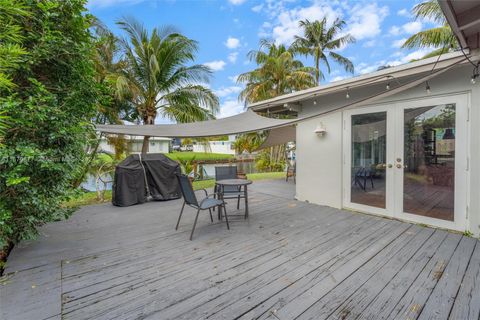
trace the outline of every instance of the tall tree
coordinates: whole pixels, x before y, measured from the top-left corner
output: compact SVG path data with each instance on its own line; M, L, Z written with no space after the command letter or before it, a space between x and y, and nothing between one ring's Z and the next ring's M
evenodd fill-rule
M239 99L251 103L275 97L284 94L308 88L315 85L314 68L305 67L301 61L295 59L295 52L290 48L287 49L284 45L278 45L267 40L261 40L259 50L255 50L248 53L248 58L259 66L256 69L239 75L237 81L246 85L245 89L239 94Z
M23 63L27 52L22 44L22 40L24 40L21 27L23 21L30 16L26 5L23 1L11 0L0 0L0 91L7 91L14 88L15 84L12 78L15 71L21 63Z
M13 85L9 90L0 90L0 108L5 116L10 117L11 125L5 132L4 145L0 149L0 250L6 244L33 237L36 233L36 228L43 223L63 218L68 212L61 205L69 194L72 181L76 176L85 152L88 134L92 132L91 122L98 100L98 93L93 62L94 46L90 32L90 15L85 13L85 0L58 1L54 0L19 0L9 1L12 8L21 8L31 14L21 19L10 9L7 19L16 22L21 39L19 44L26 53L23 57L23 62L10 69L10 78Z
M429 57L441 54L449 51L458 47L458 43L453 33L444 16L440 6L437 0L429 0L418 4L412 9L416 19L425 19L423 18L431 19L439 25L439 26L426 30L421 31L408 38L402 46L402 48L406 48L410 49L415 48L425 48L434 47L436 49L424 57Z
M295 40L292 46L294 50L306 56L312 56L315 63L315 78L317 85L324 79L324 75L321 69L320 63L323 62L329 74L331 70L329 58L344 67L347 72L354 73L354 67L352 62L347 58L334 51L342 48L348 44L355 42L355 38L349 34L339 36L345 25L345 21L337 18L331 25L328 25L326 17L321 20L309 21L308 19L300 21L299 24L303 31L303 36L295 36Z
M117 23L127 34L128 38L121 41L126 66L123 70L117 82L122 94L130 95L136 116L146 125L153 125L157 114L180 123L212 119L219 108L219 101L212 91L201 84L209 81L211 70L206 66L197 64L188 65L194 61L198 46L197 42L180 34L170 27L154 28L150 34L137 20L130 18L124 18ZM143 140L142 153L148 152L148 135Z

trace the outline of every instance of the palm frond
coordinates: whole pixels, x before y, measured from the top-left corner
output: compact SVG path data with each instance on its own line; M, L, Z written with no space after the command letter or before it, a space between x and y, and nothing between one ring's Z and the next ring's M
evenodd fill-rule
M440 47L445 47L452 48L458 46L456 39L453 35L451 28L447 25L422 31L415 34L408 38L402 46L402 48L417 48Z
M413 10L412 10L416 18L416 19L421 18L427 18L432 19L436 22L443 25L446 24L446 20L442 10L437 0L429 0L418 4L414 6Z

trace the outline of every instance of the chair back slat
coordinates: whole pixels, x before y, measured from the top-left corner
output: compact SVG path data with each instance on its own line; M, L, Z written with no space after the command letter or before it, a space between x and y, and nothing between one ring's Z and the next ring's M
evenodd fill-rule
M236 179L237 177L237 167L235 166L222 166L218 167L215 167L215 178L218 182L218 180L231 179Z
M186 204L191 205L198 207L199 206L198 201L195 194L192 186L187 176L182 174L177 175L177 176L182 194L184 198Z

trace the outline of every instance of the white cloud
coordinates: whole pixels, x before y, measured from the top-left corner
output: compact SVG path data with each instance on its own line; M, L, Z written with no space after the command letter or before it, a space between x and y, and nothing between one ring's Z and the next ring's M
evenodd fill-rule
M408 39L404 38L401 38L403 39L394 40L392 44L392 47L396 48L400 48L405 42Z
M260 5L257 5L251 8L251 9L253 12L257 12L257 13L261 11L263 7L263 4L258 4Z
M235 63L237 59L238 55L238 52L233 52L228 55L228 59L231 63Z
M334 82L342 80L348 78L345 76L337 76L333 78L330 82Z
M225 45L226 47L230 49L235 49L239 47L240 45L240 40L236 38L232 37L230 37L226 40Z
M410 11L405 8L404 9L398 10L397 13L398 16L409 17L411 16Z
M419 21L412 21L414 22L410 22L403 25L402 28L403 29L405 33L412 34L414 34L422 30L422 23Z
M272 30L271 35L277 44L290 44L293 40L295 35L302 35L302 30L299 26L299 21L307 19L310 20L315 20L322 19L325 15L328 21L332 21L340 15L340 11L334 9L328 5L316 3L308 7L296 8L288 10L281 11L277 17L277 22ZM269 27L269 24L263 24L261 31Z
M389 61L385 64L392 66L396 66L398 65L407 63L411 61L411 60L415 60L420 59L427 54L433 50L430 48L424 48L409 53L407 54L403 53L400 55L397 53L394 54L394 56L399 56L399 58L394 60Z
M219 71L223 70L226 64L226 62L222 60L217 60L213 61L204 63L204 65L210 68L214 71Z
M227 87L222 87L219 89L214 91L216 95L220 97L225 97L234 94L238 94L242 89L242 87L238 86L231 86Z
M244 111L244 105L239 102L235 99L227 99L221 104L220 109L220 113L217 118L223 118L235 115L240 113Z
M400 35L402 32L401 28L397 26L392 26L389 31L390 34L394 36Z
M389 35L397 36L401 34L407 34L409 35L417 33L422 30L423 25L422 22L418 21L413 21L405 24L400 27L396 26L392 26L389 31Z
M233 75L235 76L228 76L228 79L232 81L233 83L237 83L238 75Z
M374 63L369 64L365 63L361 63L356 66L356 71L360 74L364 74L372 72L377 71L379 67L386 66L396 66L410 62L412 60L416 60L421 58L428 53L432 51L432 48L425 48L421 49L408 53L403 52L405 51L398 51L391 55L392 59L393 57L397 58L389 61L385 60L378 61Z
M239 5L243 4L246 0L228 0L229 2L230 3L234 5Z
M369 40L371 41L366 41L363 45L363 47L368 48L374 47L376 44L376 40Z
M376 36L381 33L381 24L384 19L388 14L388 6L378 7L377 3L372 3L367 5L362 4L358 4L353 7L350 11L351 15L349 21L347 22L348 28L348 32L352 35L358 40L368 38L372 38Z

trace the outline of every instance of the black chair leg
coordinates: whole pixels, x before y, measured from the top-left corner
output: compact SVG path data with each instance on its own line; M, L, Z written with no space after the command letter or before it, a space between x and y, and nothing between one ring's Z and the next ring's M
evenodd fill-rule
M217 187L216 185L214 186L213 197L215 199L217 199ZM215 211L215 207L213 207L213 211Z
M211 208L209 208L209 213L210 215L211 221L213 224L213 219L212 212Z
M224 213L227 226L227 229L230 230L229 225L228 217L225 204L224 202L223 207Z
M178 230L178 228L181 217L182 216L185 205L185 201L182 206L182 207L178 220L176 225L175 230Z
M237 210L239 210L240 206L240 198L242 197L238 196L237 203Z
M198 209L197 212L194 222L194 224L191 232L190 239L191 240L192 240L194 231L195 229L198 218L200 211L200 209Z

